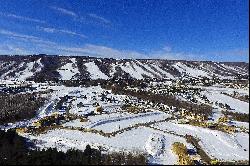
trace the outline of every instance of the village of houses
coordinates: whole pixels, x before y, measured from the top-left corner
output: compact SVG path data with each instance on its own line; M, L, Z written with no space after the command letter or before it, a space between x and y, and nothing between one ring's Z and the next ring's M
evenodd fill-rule
M45 99L42 106L38 109L34 118L6 124L0 126L4 130L14 128L18 134L23 136L35 142L38 148L45 149L50 147L54 147L61 151L66 151L72 148L82 150L89 144L94 148L101 148L104 152L115 151L141 152L147 154L150 164L207 164L230 163L249 163L249 121L241 118L249 115L249 102L241 98L249 96L248 87L241 86L227 83L213 86L193 85L178 82L164 81L152 82L144 88L126 86L124 90L125 94L119 94L113 93L112 89L106 89L100 85L96 86L79 86L69 87L55 82L37 83L30 81L0 81L0 91L7 93L35 93ZM152 101L148 96L160 95L174 96L174 98L169 98L169 101L159 102L161 99ZM203 104L205 112L194 110ZM129 95L139 93L139 92L147 97ZM178 100L177 104L171 105L170 100L174 102ZM193 105L186 106L185 103L192 103Z

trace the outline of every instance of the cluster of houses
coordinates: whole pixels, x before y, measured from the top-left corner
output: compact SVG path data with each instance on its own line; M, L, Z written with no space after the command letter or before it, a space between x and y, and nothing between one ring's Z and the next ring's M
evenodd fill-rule
M144 89L132 88L126 88L135 92L141 91L148 92L161 95L162 94L166 95L177 96L182 98L186 100L191 102L196 103L198 102L196 98L194 97L196 93L197 95L201 94L198 92L201 91L197 88L188 88L186 85L182 84L180 84L177 80L176 82L178 83L173 83L171 84L163 82L156 83L154 82L150 82L150 86Z
M142 100L135 97L131 97L130 95L129 99L126 99L125 101L125 105L129 105L130 107L148 109L155 109L163 111L170 111L170 110L174 112L177 111L177 108L172 106L169 107L169 106L162 103L153 103L152 101L146 100Z

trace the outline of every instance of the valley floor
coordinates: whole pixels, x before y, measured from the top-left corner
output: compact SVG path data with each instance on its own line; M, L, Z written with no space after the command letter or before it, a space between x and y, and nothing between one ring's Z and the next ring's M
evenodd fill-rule
M249 163L249 121L241 120L234 117L235 115L249 116L249 103L238 99L234 96L232 96L232 92L242 95L249 95L248 89L244 89L213 86L208 87L202 86L186 86L189 88L180 93L173 93L171 88L177 85L158 86L156 90L154 85L143 89L133 87L127 87L127 90L143 93L152 94L166 93L174 95L178 100L191 103L195 106L204 104L211 107L211 112L207 114L193 112L180 108L155 101L146 100L126 94L117 94L112 91L99 86L81 86L69 87L55 83L50 82L46 83L37 83L33 82L29 84L35 89L27 90L23 93L37 93L42 97L46 98L43 104L38 110L34 118L21 120L17 122L4 124L0 126L2 130L7 130L12 128L16 129L17 133L35 143L36 147L40 149L46 149L52 147L64 152L70 149L78 149L84 151L88 143L92 148L101 149L102 153L119 152L129 152L146 154L149 164L179 164L190 160L200 164L223 163ZM184 157L173 150L173 144L177 142L182 143L186 149L186 157ZM224 113L225 111L230 113L228 117Z

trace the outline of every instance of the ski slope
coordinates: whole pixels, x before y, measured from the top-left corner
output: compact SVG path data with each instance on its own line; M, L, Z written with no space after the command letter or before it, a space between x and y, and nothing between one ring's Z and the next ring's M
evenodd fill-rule
M90 74L90 78L94 80L99 79L105 79L105 80L109 79L109 77L100 71L99 67L93 62L89 62L84 64L87 68L87 70Z
M76 61L76 59L75 58L71 58L70 61L72 62L68 63L67 63L57 70L59 73L61 77L61 80L72 80L75 75L80 73L77 66Z

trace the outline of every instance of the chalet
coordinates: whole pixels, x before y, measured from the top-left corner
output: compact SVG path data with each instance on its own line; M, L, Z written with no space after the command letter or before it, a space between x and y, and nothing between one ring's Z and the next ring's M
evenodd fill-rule
M93 111L85 112L84 115L86 116L90 116L95 114L96 113L92 110Z
M82 92L79 90L75 90L68 93L71 94L78 94Z
M139 100L138 104L140 104L145 105L145 101L141 100Z
M66 100L65 102L66 106L70 106L69 105L73 102L71 101L75 99L73 98L69 100Z
M73 97L73 96L66 94L68 95L65 95L63 98L66 100L74 98Z
M177 108L173 106L170 106L170 110L173 110L171 111L176 112L177 110Z

